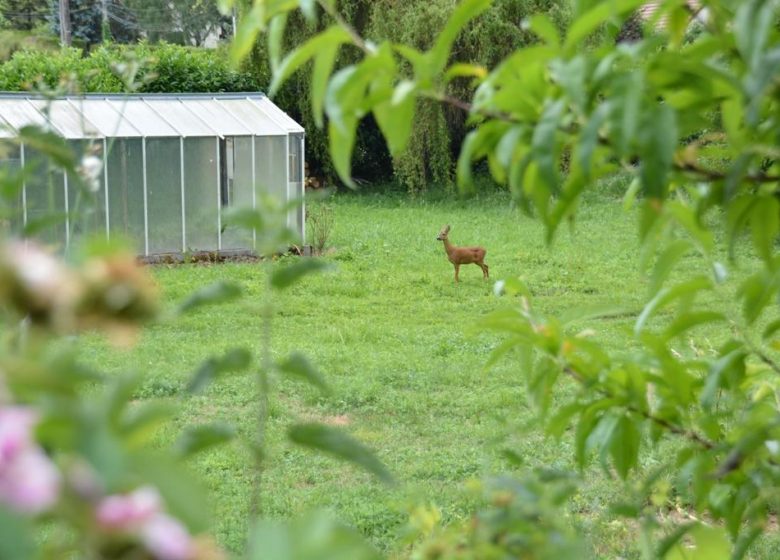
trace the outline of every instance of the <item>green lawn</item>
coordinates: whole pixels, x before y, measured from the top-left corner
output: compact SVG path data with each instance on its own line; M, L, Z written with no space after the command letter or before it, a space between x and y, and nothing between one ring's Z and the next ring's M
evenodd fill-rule
M637 313L646 295L647 282L638 271L638 242L635 217L617 197L597 196L582 206L574 230L562 229L551 248L546 247L541 225L512 208L505 195L488 194L469 200L342 195L333 200L335 223L327 259L336 265L336 271L309 277L275 300L273 351L279 358L294 350L302 351L322 370L334 392L323 398L314 388L287 380L275 380L263 507L267 517L292 517L313 508L325 508L366 535L376 546L391 556L404 557L398 536L414 503L436 503L447 521L467 519L473 504L465 482L482 475L512 468L500 452L509 444L528 464L572 468L571 441L554 442L520 430L534 415L524 399L524 376L510 356L485 373L482 366L501 337L473 329L482 316L517 302L493 295L493 279L520 275L534 293L537 307L546 314L564 314L581 307L613 304ZM181 404L175 425L158 436L162 443L173 441L184 424L221 420L235 424L244 437L253 435L257 405L255 383L251 374L227 378L195 397L182 390L195 368L203 359L240 345L258 351L261 330L260 305L265 284L259 263L233 264L158 266L153 269L168 304L174 304L193 290L222 278L241 282L248 294L237 302L200 310L177 322L148 328L135 348L117 353L95 336L82 341L87 358L110 372L140 370L146 377L137 399L159 399ZM212 494L217 540L231 551L241 551L245 534L252 474L250 454L237 442L199 456L192 465ZM359 469L285 443L284 428L295 420L317 420L341 426L373 448L402 484L387 489ZM601 514L609 501L624 492L621 482L606 477L597 466L583 475L584 487L571 509L584 513L585 528L595 552L604 557L637 557L627 523L605 521ZM486 246L492 281L484 283L478 266L462 267L460 285L453 284L453 269L435 235L447 222L452 225L452 243ZM633 316L629 315L586 323L614 351L631 352ZM698 330L695 340L680 342L680 352L711 348L724 334L716 330ZM778 557L776 537L759 545L758 557ZM741 259L742 270L756 265L751 256ZM683 266L701 266L693 256ZM733 293L733 283L719 293Z

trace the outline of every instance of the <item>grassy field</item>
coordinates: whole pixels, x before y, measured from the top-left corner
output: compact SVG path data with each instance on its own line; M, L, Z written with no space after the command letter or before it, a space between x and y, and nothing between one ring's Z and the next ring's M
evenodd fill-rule
M513 468L500 451L510 445L530 466L541 465L572 468L571 441L556 443L520 430L534 417L524 398L524 378L510 355L486 373L482 365L501 338L474 328L482 316L515 302L493 295L493 280L513 276L523 277L534 293L537 307L546 314L563 314L582 307L610 304L638 312L646 294L646 281L638 271L638 244L634 214L625 212L618 197L600 196L583 205L574 231L562 230L551 248L546 246L541 225L513 209L504 195L490 194L464 201L453 198L409 200L401 196L341 195L331 202L336 218L328 258L337 270L309 278L278 297L273 320L273 353L279 357L298 349L323 371L334 392L327 399L308 386L276 379L272 398L268 469L264 482L264 512L269 517L292 517L313 508L324 508L365 534L381 550L394 557L405 556L398 536L414 503L431 503L441 508L445 522L467 519L474 500L466 490L467 480ZM132 350L117 353L95 336L81 341L87 358L109 372L140 370L146 379L136 398L170 401L182 406L175 425L159 436L161 443L173 441L184 424L220 420L236 424L242 435L252 436L258 400L251 375L228 377L199 396L189 396L182 388L201 360L235 346L259 349L263 272L258 264L158 266L153 269L168 304L174 304L195 289L222 278L241 282L248 294L240 301L195 312L178 322L151 327ZM217 538L228 550L241 551L246 528L251 482L251 459L246 449L236 442L198 457L192 465L212 494ZM284 428L296 420L317 420L341 426L373 448L402 484L395 488L384 487L359 469L287 444ZM571 508L584 514L585 529L596 555L607 558L637 556L629 525L604 520L600 513L625 488L595 468L583 474L584 486ZM478 266L462 267L459 286L436 235L444 224L452 224L452 243L485 245L492 281L484 283ZM589 322L598 338L616 351L631 352L633 316ZM681 344L680 352L710 347L723 336L719 331L699 330L696 339ZM769 537L756 550L757 557L778 557L777 537ZM744 272L756 263L748 256L740 261ZM693 256L683 266L701 266ZM723 288L723 294L733 293L733 283Z

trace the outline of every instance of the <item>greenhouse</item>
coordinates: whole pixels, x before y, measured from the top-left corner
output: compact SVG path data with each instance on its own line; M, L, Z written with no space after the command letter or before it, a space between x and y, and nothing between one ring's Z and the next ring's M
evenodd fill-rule
M208 251L230 252L253 251L256 239L253 233L224 223L224 210L235 207L255 207L262 193L268 193L284 201L304 197L304 129L262 94L197 94L89 95L64 97L48 100L28 94L0 93L0 138L9 138L26 125L38 125L63 137L86 162L92 153L91 162L101 162L89 211L84 212L85 200L72 177L44 161L32 146L20 145L0 153L0 166L10 169L28 167L20 194L18 226L25 226L56 212L64 217L37 234L46 243L66 249L78 235L97 232L132 240L139 255L177 254ZM288 213L288 224L304 239L304 209L301 205Z

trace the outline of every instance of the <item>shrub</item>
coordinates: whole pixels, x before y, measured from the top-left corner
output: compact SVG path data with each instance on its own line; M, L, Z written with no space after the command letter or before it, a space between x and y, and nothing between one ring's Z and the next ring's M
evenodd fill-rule
M123 83L112 68L130 57L146 60L143 70L140 92L211 92L256 91L260 88L257 79L249 73L235 70L231 67L225 51L181 46L167 44L153 45L143 43L134 46L105 45L96 49L86 57L82 57L80 49L64 48L55 53L27 50L16 52L9 61L0 66L0 90L11 91L21 91L28 90L40 82L50 88L57 87L63 76L73 76L84 92L118 93L125 90Z

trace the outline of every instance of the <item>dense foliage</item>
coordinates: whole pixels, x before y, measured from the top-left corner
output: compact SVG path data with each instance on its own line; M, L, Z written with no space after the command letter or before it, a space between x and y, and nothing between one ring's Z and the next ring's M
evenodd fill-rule
M363 181L375 182L396 178L410 193L426 190L431 185L450 185L453 179L454 161L467 128L463 111L420 100L409 144L407 149L391 157L375 122L371 118L359 125L354 154L354 176ZM569 19L569 3L565 0L536 0L532 2L518 2L514 0L498 0L482 18L469 23L457 39L453 51L459 59L467 59L488 68L517 48L533 41L533 34L522 26L524 18L538 11L548 12L556 24L563 28ZM451 0L412 0L405 2L362 0L347 0L339 3L340 16L361 36L374 41L385 40L409 45L419 49L428 48L433 40L431 29L442 26L454 6ZM313 173L334 179L335 172L328 154L326 138L318 133L316 122L309 110L311 77L307 72L293 75L274 99L310 131L307 140L307 154ZM319 22L309 21L299 13L291 13L283 43L289 48L305 41L332 21L326 14ZM269 83L271 69L268 62L268 46L261 40L252 49L248 68L257 73L260 83ZM339 68L354 63L359 52L345 48L336 54L335 67ZM457 94L470 95L472 87L468 79L458 79L453 85ZM242 12L249 14L248 2L243 1Z
M33 51L17 51L10 60L0 66L0 90L11 91L22 91L43 84L49 88L56 88L63 77L72 79L82 92L123 92L128 90L120 72L130 61L139 65L138 86L142 92L201 92L258 91L259 85L251 74L233 69L224 50L198 49L166 44L154 45L144 43L135 46L107 45L95 49L85 57L79 49L63 49L56 53Z

